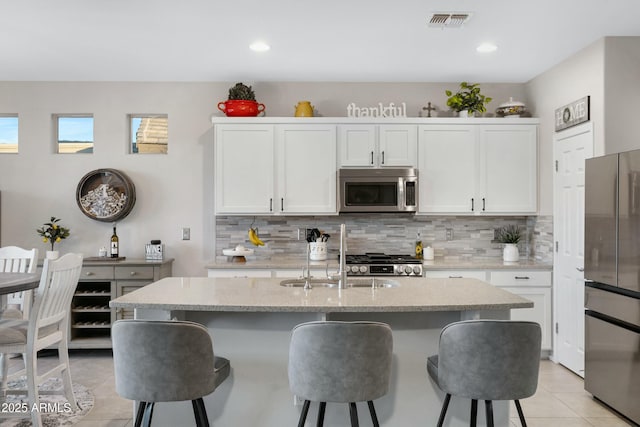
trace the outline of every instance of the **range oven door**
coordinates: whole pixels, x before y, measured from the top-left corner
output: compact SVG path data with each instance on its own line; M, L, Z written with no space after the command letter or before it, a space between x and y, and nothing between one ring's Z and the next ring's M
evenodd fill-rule
M604 290L586 287L585 334L585 389L597 398L635 422L640 424L640 321L636 321L640 313L640 300Z

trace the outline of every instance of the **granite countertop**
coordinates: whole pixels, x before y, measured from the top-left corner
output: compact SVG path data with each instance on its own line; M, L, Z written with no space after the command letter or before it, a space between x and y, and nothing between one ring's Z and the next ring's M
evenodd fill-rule
M383 288L360 287L343 289L316 286L306 291L301 287L288 287L280 286L281 279L255 278L214 278L192 277L168 277L110 301L110 307L219 312L313 312L320 313L343 312L400 312L498 310L533 307L533 302L476 279L451 279L397 278L389 279L397 283L397 287ZM367 279L357 278L361 282Z
M503 261L502 258L484 258L478 257L471 259L447 258L437 257L432 261L423 260L423 266L425 270L435 270L478 269L482 270L497 269L521 269L528 270L532 269L551 270L553 266L552 264L524 258L517 262L509 263ZM301 258L283 257L282 258L267 260L253 259L249 259L244 263L238 263L225 260L217 260L206 265L205 268L210 269L300 269L306 266L306 260ZM338 269L338 259L324 261L310 261L311 268L324 269L328 265L329 271Z

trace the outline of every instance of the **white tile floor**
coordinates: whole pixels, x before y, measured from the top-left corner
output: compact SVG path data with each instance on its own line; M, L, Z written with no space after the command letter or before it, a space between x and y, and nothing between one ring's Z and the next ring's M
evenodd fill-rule
M622 427L634 425L625 421L608 408L592 398L583 388L583 380L560 365L547 360L541 362L538 391L533 397L521 401L524 413L529 427ZM130 401L120 398L115 392L112 357L110 351L99 351L72 351L70 355L73 380L91 389L95 397L95 405L89 414L75 426L84 427L132 427L132 406ZM517 417L511 419L511 427L521 427L513 403L511 413ZM46 364L48 360L55 361L55 357L45 355L40 357L40 363ZM12 359L11 365L16 364L18 359Z

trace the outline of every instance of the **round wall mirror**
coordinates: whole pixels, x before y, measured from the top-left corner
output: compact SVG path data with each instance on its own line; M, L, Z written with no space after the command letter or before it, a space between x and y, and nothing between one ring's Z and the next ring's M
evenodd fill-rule
M126 217L132 209L135 203L136 198L135 191L135 186L128 176L122 172L114 169L99 169L90 172L81 179L77 187L76 194L76 200L79 207L84 214L92 219L105 222L115 222Z

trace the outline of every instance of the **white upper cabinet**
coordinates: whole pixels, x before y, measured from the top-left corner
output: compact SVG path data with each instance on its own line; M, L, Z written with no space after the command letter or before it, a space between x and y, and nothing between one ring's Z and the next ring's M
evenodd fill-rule
M337 214L336 199L336 127L332 125L292 125L277 125L276 130L277 152L278 211L285 214Z
M484 125L479 127L480 137L480 152L481 156L480 181L481 185L484 189L482 196L485 200L484 210L488 213L536 213L537 207L537 134L535 125Z
M339 145L340 156L339 161L340 167L416 167L417 147L417 125L401 125L391 124L387 125L349 124L339 126Z
M476 126L470 125L427 125L419 127L419 160L418 164L419 194L419 213L473 213L475 208L475 200L477 188L476 170L478 156L476 138Z
M336 214L336 125L313 125L293 124L271 125L245 124L216 124L215 137L215 150L216 156L215 189L216 213L233 215L326 214Z
M274 197L274 125L244 125L226 124L215 126L215 193L216 213L223 214L269 214L273 212Z
M420 125L419 130L419 213L432 214L493 214L510 215L535 214L537 210L537 125L453 125Z

